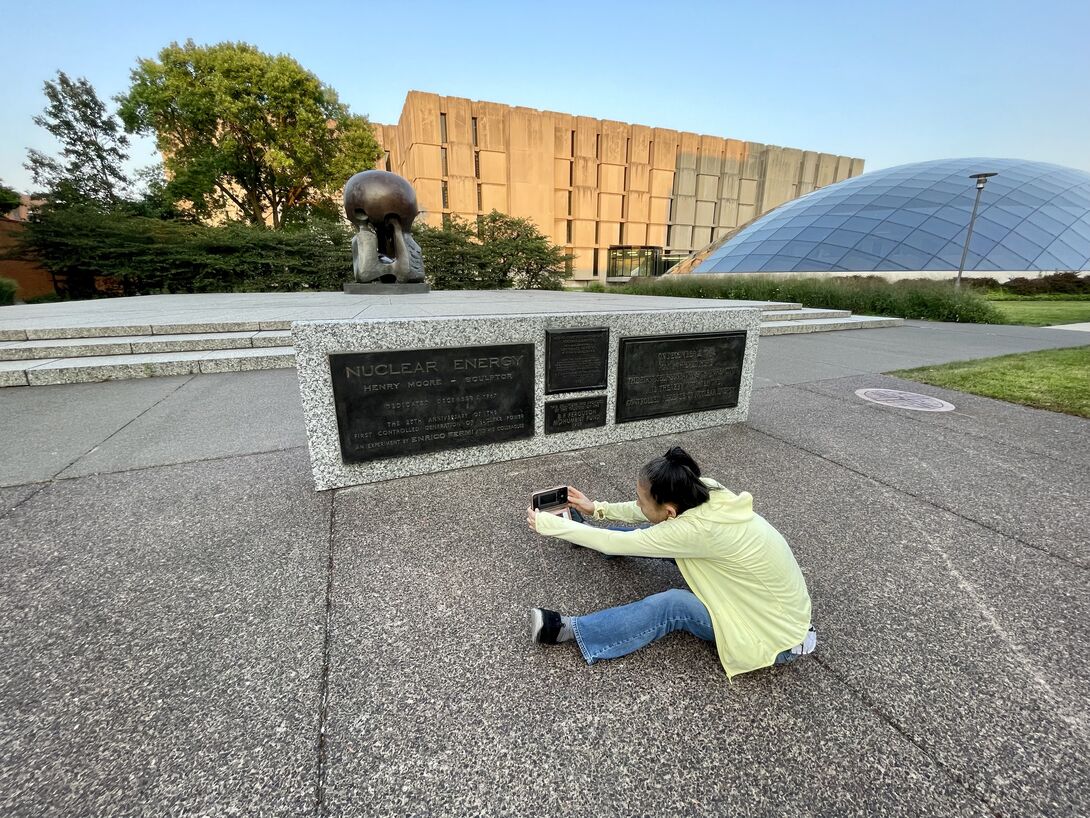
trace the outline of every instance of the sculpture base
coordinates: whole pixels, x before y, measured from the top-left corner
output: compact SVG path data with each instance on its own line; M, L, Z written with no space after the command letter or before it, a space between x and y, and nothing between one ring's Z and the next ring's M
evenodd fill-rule
M742 302L541 291L439 291L425 299L375 299L376 305L353 319L294 321L292 334L316 489L324 490L689 431L746 420L762 313L752 303L746 308L706 307L706 303L738 305Z
M384 295L413 294L426 293L430 292L430 287L427 282L404 283L345 283L342 290L347 294Z

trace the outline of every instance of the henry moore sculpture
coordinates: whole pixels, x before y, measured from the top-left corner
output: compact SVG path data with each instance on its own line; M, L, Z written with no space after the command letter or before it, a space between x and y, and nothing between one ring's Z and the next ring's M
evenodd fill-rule
M412 224L419 212L414 189L404 178L383 170L368 170L356 174L347 181L344 190L345 215L358 230L352 241L353 257L353 279L358 284L413 284L425 281L422 251L411 235Z

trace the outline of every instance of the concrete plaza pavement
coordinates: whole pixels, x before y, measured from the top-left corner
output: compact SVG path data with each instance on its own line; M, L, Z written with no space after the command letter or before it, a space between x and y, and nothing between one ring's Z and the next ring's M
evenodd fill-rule
M6 815L963 815L1075 816L1090 813L1090 662L1090 595L1086 497L1090 482L1089 422L876 375L889 369L1084 343L1082 334L1049 329L911 324L898 328L761 339L749 423L317 494L313 492L294 370L233 373L1 391L0 549L5 565L0 593L0 812ZM629 657L587 668L571 646L544 650L526 643L525 608L541 604L580 614L681 584L675 567L652 559L608 559L526 531L523 510L531 490L566 480L602 499L628 499L638 466L676 441L697 455L708 474L754 495L757 509L787 536L807 577L822 641L814 658L726 680L710 647L677 634ZM863 402L853 392L862 386L892 386L942 397L958 407L945 415L911 412Z

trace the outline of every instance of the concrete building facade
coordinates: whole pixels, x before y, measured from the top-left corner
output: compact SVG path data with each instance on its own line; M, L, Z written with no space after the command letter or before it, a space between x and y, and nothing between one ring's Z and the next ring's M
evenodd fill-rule
M574 255L572 279L582 281L606 278L609 248L623 246L660 248L664 253L687 255L775 207L825 185L859 175L864 169L862 159L559 113L410 91L397 125L375 125L376 134L386 153L384 167L407 178L416 190L425 221L437 226L448 213L472 220L493 210L533 220L546 235Z

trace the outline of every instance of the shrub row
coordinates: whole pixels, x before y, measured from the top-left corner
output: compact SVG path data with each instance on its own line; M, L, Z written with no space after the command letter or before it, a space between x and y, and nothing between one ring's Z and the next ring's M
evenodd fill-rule
M18 285L15 280L4 277L0 277L0 306L4 306L13 304Z
M213 227L185 221L166 221L133 215L101 212L89 207L46 208L32 220L20 238L24 248L55 276L58 292L65 297L84 298L105 294L130 295L165 293L288 291L311 289L339 289L351 267L350 238L346 229L335 223L316 221L306 227L273 231L236 223Z
M1013 278L997 287L1002 292L1017 295L1067 294L1073 295L1090 294L1090 275L1081 275L1072 271L1066 271L1036 278L1029 278L1023 277Z
M607 291L634 294L750 300L796 302L806 307L849 310L858 314L970 323L1003 323L1002 315L979 293L967 288L955 289L950 282L923 280L906 280L891 282L878 276L812 277L749 274L745 275L704 275L672 276L633 282ZM596 291L606 291L601 285L595 285Z
M137 295L159 293L245 292L339 290L352 276L351 231L347 224L314 218L303 225L274 230L237 223L213 226L182 220L162 220L125 212L105 212L89 206L51 206L38 210L20 238L24 251L53 274L61 297L78 299L107 295ZM525 219L517 219L494 211L473 225L459 221L437 229L421 224L416 232L424 254L425 269L433 286L442 289L506 288L511 286L558 289L561 285L568 257Z

